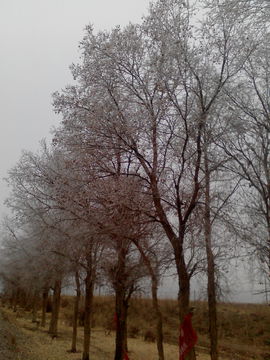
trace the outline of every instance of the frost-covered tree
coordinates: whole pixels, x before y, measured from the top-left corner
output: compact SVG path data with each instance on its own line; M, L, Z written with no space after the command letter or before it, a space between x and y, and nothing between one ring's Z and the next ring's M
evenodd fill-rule
M82 54L82 63L73 67L73 73L78 85L68 87L61 93L56 93L54 97L55 110L63 115L63 124L58 133L58 139L78 148L86 150L97 149L101 152L126 154L127 165L124 171L134 176L139 176L151 195L151 200L155 209L155 220L160 223L174 252L174 256L179 282L179 312L181 321L189 311L190 279L198 266L197 251L190 252L189 233L195 220L195 210L201 197L202 187L202 137L205 126L217 102L223 94L221 89L239 72L252 50L238 34L248 30L248 22L242 22L241 11L230 12L217 2L211 2L211 12L206 12L202 23L196 22L195 11L186 2L171 0L157 2L151 5L149 14L141 25L129 25L123 29L116 28L109 32L94 33L91 26L87 27L86 34L81 44ZM104 174L109 174L108 168L104 168Z
M250 57L241 71L241 75L233 85L228 89L227 94L229 101L229 108L226 115L231 118L232 127L234 136L227 136L222 145L226 152L234 159L234 165L229 167L233 171L242 179L241 195L242 203L242 214L244 221L245 230L243 234L247 242L251 245L254 250L262 272L269 282L270 255L270 146L269 80L270 63L269 60L270 53L269 42L269 21L265 21L261 26L262 30L262 37L259 45Z

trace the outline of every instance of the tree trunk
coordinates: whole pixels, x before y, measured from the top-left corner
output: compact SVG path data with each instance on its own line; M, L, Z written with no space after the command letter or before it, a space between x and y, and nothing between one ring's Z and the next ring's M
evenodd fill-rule
M71 352L75 353L77 351L76 347L77 339L77 326L78 322L79 306L80 298L81 294L80 283L79 275L78 271L75 272L76 290L76 295L74 305L73 325L72 344L71 348Z
M179 291L178 296L179 316L181 325L184 319L184 318L190 311L190 279L185 262L184 256L180 246L183 242L184 232L182 238L178 239L174 250L175 252L175 259L178 276ZM186 355L185 360L196 360L195 348L193 347L190 352Z
M127 352L127 322L128 304L130 297L132 293L132 288L128 289L126 282L126 257L127 251L120 238L117 249L117 263L116 270L114 278L115 300L116 333L115 344L115 353L114 360L123 360L125 355Z
M8 308L10 309L13 309L14 308L15 292L13 289L9 297L8 302L9 300L9 304Z
M214 269L215 265L214 264L214 259L213 254L211 249L207 248L207 260L208 262L207 267L208 285L207 290L208 288L208 302L209 324L210 346L210 355L212 360L218 360L218 337L217 320L216 299L216 295Z
M187 267L185 263L183 246L185 234L185 225L196 205L200 187L198 176L200 168L201 158L201 138L202 122L201 122L197 138L197 153L198 153L194 179L194 188L192 197L184 216L178 211L180 221L179 226L179 235L177 236L174 231L167 218L166 212L165 212L161 202L161 195L160 197L155 171L150 175L153 200L159 219L168 238L174 250L174 255L178 278L179 291L178 296L179 317L180 325L183 321L185 315L189 313L190 289L190 278ZM195 360L196 358L194 347L186 357L187 360ZM180 200L178 197L177 201L180 209L181 207Z
M205 156L204 160L205 166L205 203L204 224L205 242L207 258L207 270L208 284L207 288L208 292L208 307L209 325L210 347L210 355L212 360L218 360L218 337L217 320L216 297L215 270L214 255L213 256L211 236L212 230L211 226L210 205L210 173L208 163L207 149L205 149Z
M32 322L35 323L37 322L37 314L38 298L38 293L36 290L33 295L32 308Z
M164 360L163 336L163 326L162 315L159 306L157 292L158 287L157 278L154 276L151 277L152 283L152 300L153 308L155 312L156 316L156 328L157 344L158 356L158 360Z
M115 302L116 310L116 328L115 351L115 355L114 360L123 360L124 356L127 351L127 321L128 303L125 299L125 289L117 289L115 298L116 304Z
M41 327L45 327L46 325L46 317L47 305L48 301L49 291L48 289L44 289L42 295L42 312L41 323Z
M19 291L18 288L15 292L14 290L12 304L13 308L13 312L16 312L17 310L19 295Z
M90 358L90 354L89 356L90 350L91 328L91 318L92 312L93 294L94 286L92 270L89 266L85 280L85 294L84 323L84 334L83 349L83 353L82 360L89 360Z
M56 280L55 282L53 294L52 311L50 325L49 330L49 334L53 337L57 337L58 333L58 321L60 308L61 290L61 280Z

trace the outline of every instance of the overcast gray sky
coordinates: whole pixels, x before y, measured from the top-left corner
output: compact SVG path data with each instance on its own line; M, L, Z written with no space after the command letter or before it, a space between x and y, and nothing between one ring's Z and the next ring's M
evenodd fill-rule
M70 63L78 61L78 45L84 34L84 27L91 22L96 30L107 29L119 24L124 25L130 22L139 22L143 14L147 12L150 0L45 0L0 0L0 44L1 48L0 71L0 146L1 153L0 170L0 215L7 211L2 204L7 195L7 188L2 178L7 176L7 171L16 164L23 149L35 151L39 146L39 141L44 137L49 138L51 126L57 126L59 120L53 112L51 104L51 95L53 91L59 90L72 81L69 69Z

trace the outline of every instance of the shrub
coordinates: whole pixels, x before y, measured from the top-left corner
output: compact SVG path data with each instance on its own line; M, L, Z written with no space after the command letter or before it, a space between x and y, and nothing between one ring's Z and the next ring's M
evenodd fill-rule
M85 313L84 309L80 308L79 310L78 319L78 325L80 326L84 326Z
M46 307L46 311L47 313L51 313L52 311L52 300L49 296Z
M70 302L68 298L66 297L62 297L61 300L61 307L64 308L68 307L70 304Z
M134 338L138 337L140 331L138 327L136 326L132 326L128 329L128 333L129 337Z
M146 332L145 330L144 337L144 341L155 342L156 338L156 337L152 330L147 330Z

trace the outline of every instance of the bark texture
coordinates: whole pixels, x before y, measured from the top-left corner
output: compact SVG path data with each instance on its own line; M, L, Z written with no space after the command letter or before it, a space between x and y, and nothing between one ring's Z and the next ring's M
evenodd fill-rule
M37 322L37 314L38 298L38 294L36 290L33 295L32 306L32 322L35 323Z
M42 313L41 322L41 326L44 327L46 326L46 314L48 301L49 291L48 289L44 289L43 293L42 294Z
M76 295L74 304L73 323L72 342L71 348L71 352L76 352L77 350L77 327L78 323L79 305L81 294L80 283L79 274L77 270L75 274L76 288Z
M204 160L205 170L205 203L204 222L205 242L207 258L207 273L208 283L207 287L208 295L208 307L209 325L210 347L210 355L212 360L218 360L218 332L217 323L216 294L215 271L215 266L214 257L212 249L212 241L211 234L212 236L211 225L210 202L210 174L208 161L207 150L205 150L205 156Z
M61 280L56 280L54 286L53 293L52 312L49 330L49 334L53 337L57 337L58 335L58 321L60 308L61 292Z
M92 275L92 271L88 269L87 274L85 280L85 304L84 311L85 309L84 324L84 332L83 349L83 353L82 360L89 360L90 358L90 354L89 356L90 351L91 329L91 316L92 312L93 294L94 287Z
M126 264L125 264L127 252L120 239L119 240L117 252L117 263L114 276L113 274L114 279L115 299L115 312L116 330L115 349L115 353L114 360L123 360L124 356L127 351L127 323L128 303L129 297L126 298L126 294L128 290L126 282Z

